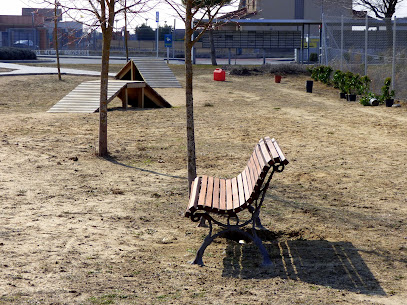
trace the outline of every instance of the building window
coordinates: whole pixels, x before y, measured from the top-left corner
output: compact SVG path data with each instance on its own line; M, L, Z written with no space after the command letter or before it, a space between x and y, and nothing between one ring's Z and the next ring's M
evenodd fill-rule
M295 0L295 19L304 19L304 0Z

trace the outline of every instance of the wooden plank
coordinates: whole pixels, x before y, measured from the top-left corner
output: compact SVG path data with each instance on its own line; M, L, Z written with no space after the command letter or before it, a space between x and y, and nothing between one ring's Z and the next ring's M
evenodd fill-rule
M285 157L283 153L276 140L273 137L272 142L280 157L281 163L283 163L285 165L289 163L288 161Z
M258 177L256 168L254 163L253 156L251 156L249 166L248 166L250 174L253 191L255 188L255 186L257 181L257 177Z
M214 179L214 183L212 205L212 209L216 212L220 210L220 179L215 177Z
M271 139L269 137L265 137L265 142L269 150L270 154L273 158L275 162L280 162L279 155L273 144Z
M239 194L237 182L237 178L235 177L231 180L232 182L232 196L233 206L233 210L238 209L239 205Z
M226 202L226 180L224 179L220 179L220 212L226 212L227 207Z
M247 174L248 168L246 167L244 171L242 173L242 178L246 201L248 201L250 197L251 190L249 184L250 181L249 180L247 176Z
M213 177L209 176L211 177L208 177L207 191L206 192L205 205L204 209L208 211L211 211L212 209L213 193L213 189L214 185Z
M257 158L259 162L260 167L262 172L264 171L264 167L266 166L266 163L260 151L260 146L258 145L256 145L255 151Z
M237 178L238 189L239 193L239 206L238 210L240 211L241 210L245 207L246 199L244 188L243 180L242 175L243 174L239 174Z
M251 192L253 191L255 184L256 179L254 178L253 167L254 166L253 164L252 157L250 157L247 167L248 171L248 176L251 186Z
M202 176L201 187L199 195L198 204L198 209L203 209L204 205L205 205L205 201L207 188L208 176L204 176L206 175Z
M259 164L259 162L257 158L257 156L254 150L252 157L253 155L253 159L257 172L257 177L256 177L257 179L256 180L260 177L261 173L261 168Z
M233 205L232 188L232 184L231 179L227 179L226 182L226 209L228 212L233 211Z
M260 142L260 147L261 151L266 163L270 165L273 165L274 163L274 161L270 155L270 154L267 149L266 145L263 139Z
M191 187L191 194L189 203L185 216L188 217L197 210L198 198L201 182L201 178L200 177L196 177L194 181L192 182Z

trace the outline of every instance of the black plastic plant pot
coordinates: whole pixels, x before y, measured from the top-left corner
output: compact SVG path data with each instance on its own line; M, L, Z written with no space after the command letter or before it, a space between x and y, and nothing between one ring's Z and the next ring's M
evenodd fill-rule
M340 92L340 98L342 99L346 99L347 97L346 98L346 93Z
M350 101L356 101L356 94L348 94L347 96L347 100Z
M388 99L385 101L386 107L392 107L393 103L394 103L394 99Z
M306 92L308 93L312 93L313 85L313 81L311 80L307 80L306 83Z

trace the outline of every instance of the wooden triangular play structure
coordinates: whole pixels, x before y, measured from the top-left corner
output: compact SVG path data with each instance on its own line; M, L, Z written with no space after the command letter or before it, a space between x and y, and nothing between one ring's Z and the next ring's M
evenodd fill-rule
M126 65L118 72L115 78L121 80L144 81L149 86L153 88L182 88L181 84L179 83L174 74L169 67L163 60L159 60L154 58L146 58L135 58L128 61Z

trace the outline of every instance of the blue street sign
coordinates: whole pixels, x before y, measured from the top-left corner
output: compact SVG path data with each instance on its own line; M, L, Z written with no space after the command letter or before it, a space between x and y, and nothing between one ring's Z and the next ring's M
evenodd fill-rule
M170 34L165 34L164 38L165 46L166 47L170 47L168 48L172 47L172 35Z
M159 13L160 12L156 11L156 22L159 22Z

